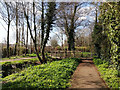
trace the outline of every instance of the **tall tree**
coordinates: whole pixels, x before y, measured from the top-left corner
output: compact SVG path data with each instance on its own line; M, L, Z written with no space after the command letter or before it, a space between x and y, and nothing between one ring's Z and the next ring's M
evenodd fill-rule
M7 38L7 57L9 57L9 33L11 20L10 19L10 8L8 4L8 3L5 2L5 4L7 8L8 20L8 25Z
M7 57L9 57L9 38L10 28L11 22L14 18L14 7L13 9L14 5L13 4L9 2L3 2L5 1L1 2L3 1L0 2L3 9L0 11L0 13L4 21L6 22L7 26Z
M52 25L55 19L55 15L56 3L54 2L48 2L48 6L47 4L48 8L46 11L47 11L46 16L46 21L45 19L46 23L46 27L44 37L42 46L41 50L42 58L46 64L46 62L47 62L45 58L45 53L44 55L46 45L49 38L50 32L52 29Z
M28 52L28 26L27 24L27 28L26 41L26 50L25 54L29 53ZM27 12L27 16L29 16L29 4L28 2Z
M79 10L81 9L81 5L84 3L77 3L69 2L65 2L63 3L59 3L59 6L57 10L58 10L57 17L58 17L57 20L57 26L59 27L63 27L63 31L64 30L67 37L68 46L68 50L75 50L75 29L81 25L81 22L84 21L79 19L80 17L80 11Z
M35 2L33 2L33 17L34 23L33 21L34 25L35 39L32 33L32 29L31 29L28 15L26 14L25 7L24 9L25 19L26 17L28 27L30 32L31 37L33 41L36 53L39 60L42 65L43 62L40 56L39 55L36 43L36 27L35 18L36 20L35 13Z
M16 55L18 43L18 6L16 1L16 39L15 50L14 54Z
M44 13L44 6L45 8L44 3L42 0L42 8L41 21L41 49L42 49L43 42L44 38L45 28L44 30L45 26ZM41 51L42 51L43 50L41 50Z

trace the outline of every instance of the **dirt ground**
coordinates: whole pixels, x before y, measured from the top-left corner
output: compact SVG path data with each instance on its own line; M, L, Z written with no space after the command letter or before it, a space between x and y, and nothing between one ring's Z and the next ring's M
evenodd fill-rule
M100 77L98 72L95 66L96 65L94 65L92 60L82 60L82 63L79 64L72 77L71 83L71 87L68 89L77 88L97 88L95 89L100 88L107 88L106 84L104 82Z

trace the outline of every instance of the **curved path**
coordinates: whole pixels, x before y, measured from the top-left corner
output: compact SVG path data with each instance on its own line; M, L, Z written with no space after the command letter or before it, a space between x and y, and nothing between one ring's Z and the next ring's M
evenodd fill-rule
M72 77L71 83L71 87L68 89L75 88L107 88L106 84L104 82L100 77L99 73L96 68L92 60L82 60L82 63L79 64Z

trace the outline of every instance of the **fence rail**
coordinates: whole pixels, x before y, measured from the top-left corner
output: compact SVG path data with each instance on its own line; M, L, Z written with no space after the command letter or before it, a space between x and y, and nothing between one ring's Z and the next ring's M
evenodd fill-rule
M85 52L75 51L53 51L49 52L49 55L52 57L65 58L71 58L69 57L74 58L89 58L93 57L93 53L89 52Z

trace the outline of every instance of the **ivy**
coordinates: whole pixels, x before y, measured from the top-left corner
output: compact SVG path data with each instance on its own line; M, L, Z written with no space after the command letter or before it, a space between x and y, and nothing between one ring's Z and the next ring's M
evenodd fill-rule
M94 28L94 29L93 33L94 32L97 30L102 31L100 32L104 32L100 34L94 34L94 37L98 37L99 38L94 38L93 37L94 43L96 39L98 43L99 42L100 42L102 43L99 43L100 48L101 47L99 51L100 51L101 59L106 61L107 63L108 61L108 68L104 73L105 76L102 77L106 79L106 81L108 80L108 83L111 88L119 87L117 86L119 85L114 83L113 85L109 84L114 81L112 79L116 80L113 77L114 75L113 73L112 69L119 72L116 72L119 74L117 74L120 78L120 63L117 62L120 62L120 2L105 2L101 4L99 8L100 11L99 20L95 25L100 25L99 27L103 26L101 27L103 28ZM105 75L107 75L107 73L111 74L112 76L111 76L112 78L111 79ZM101 39L100 37L103 37L106 36L105 38ZM99 68L104 68L100 66L99 66ZM102 40L102 42L100 41ZM98 61L100 61L99 59ZM109 80L111 80L110 82ZM99 36L100 35L102 36Z

